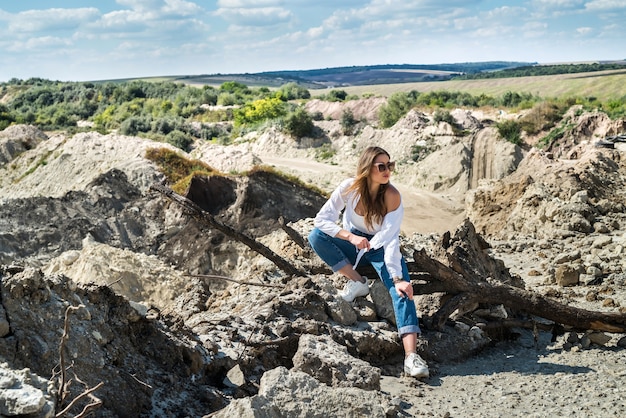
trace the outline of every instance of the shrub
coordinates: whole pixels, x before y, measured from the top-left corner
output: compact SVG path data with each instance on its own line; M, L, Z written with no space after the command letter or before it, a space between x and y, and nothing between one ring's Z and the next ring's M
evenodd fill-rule
M520 120L521 129L531 135L546 130L551 129L557 122L561 120L563 114L564 108L560 108L556 103L545 101L535 105L530 111L523 116Z
M120 134L134 136L141 132L149 132L151 129L151 120L146 117L142 117L134 116L122 122L120 126Z
M288 83L280 87L279 92L284 100L307 99L311 97L309 90L301 86L294 82Z
M415 91L409 93L401 92L392 94L389 98L386 105L381 106L379 113L379 120L381 124L381 127L386 128L393 126L398 120L406 115L415 105L416 99L419 95L419 93Z
M189 151L190 147L194 140L187 134L183 132L178 130L174 130L166 135L166 142L172 145L185 151Z
M328 93L327 97L329 101L345 101L348 95L346 91L342 90L332 90Z
M284 116L286 113L286 104L278 98L269 98L252 101L252 103L248 103L241 108L234 111L234 118L235 126L238 126L250 124L256 124L269 119L275 119Z
M332 158L336 153L336 150L332 148L331 144L326 143L316 149L315 155L315 159L319 161L328 160Z
M344 135L352 135L354 128L358 122L355 118L352 111L349 109L345 109L342 113L340 122L343 130Z
M434 113L433 116L434 123L445 122L455 127L456 125L456 121L449 111L445 110L437 109Z
M287 133L293 137L298 138L309 136L313 133L314 127L313 121L311 117L302 106L296 108L294 112L290 113L285 119L284 128Z
M512 120L506 120L501 122L497 123L496 127L501 137L510 142L517 145L521 145L521 134L522 130L519 122Z
M316 121L320 121L324 120L324 116L322 112L321 111L317 111L312 114L311 115L312 120Z
M15 121L15 117L10 113L8 108L4 104L0 103L0 130L3 130Z

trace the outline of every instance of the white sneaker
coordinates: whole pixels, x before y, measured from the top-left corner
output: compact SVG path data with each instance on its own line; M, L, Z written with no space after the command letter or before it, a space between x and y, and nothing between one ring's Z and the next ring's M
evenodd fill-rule
M415 353L411 353L404 361L404 372L412 377L425 378L429 378L429 370L427 364L419 355Z
M349 279L342 291L339 292L339 294L345 301L350 302L354 301L355 297L366 296L369 292L368 279L364 276L362 276L365 282L356 281Z

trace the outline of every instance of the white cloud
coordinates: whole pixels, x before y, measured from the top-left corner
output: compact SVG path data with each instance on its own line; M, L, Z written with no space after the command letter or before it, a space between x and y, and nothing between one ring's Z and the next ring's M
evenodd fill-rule
M522 26L522 33L525 38L536 38L544 36L548 27L548 25L544 22L531 21L527 23Z
M12 43L11 45L7 46L7 50L20 53L25 52L36 50L42 50L54 48L65 47L70 46L71 42L67 39L63 38L48 36L44 36L42 37L34 37L22 42L22 41Z
M214 14L233 24L240 25L262 26L273 25L281 23L289 22L293 17L292 13L285 9L277 7L265 7L261 8L228 8L218 9Z
M576 32L581 35L586 35L592 32L593 30L593 28L589 27L580 27L576 29Z
M593 0L585 4L585 8L592 11L595 10L603 10L622 9L626 8L626 0Z
M137 11L144 11L153 10L157 8L163 3L162 0L116 0L116 3L121 4L119 5L125 6Z
M285 1L275 0L218 0L217 4L219 8L259 8L277 6L283 5Z
M42 10L31 10L18 13L10 17L8 27L8 32L21 33L25 33L52 30L72 30L87 22L92 21L100 16L100 12L95 8L64 9L58 8Z
M168 15L185 16L191 16L204 13L204 9L192 2L181 0L165 0L165 4L162 8L163 12Z
M581 6L584 2L584 0L532 0L532 4L537 6L541 8L559 9L564 8L575 8Z

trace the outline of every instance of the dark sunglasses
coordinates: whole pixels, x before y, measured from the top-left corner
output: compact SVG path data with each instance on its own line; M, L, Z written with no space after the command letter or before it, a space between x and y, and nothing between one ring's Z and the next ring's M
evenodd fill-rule
M373 163L373 165L374 167L375 165L380 173L387 171L385 170L394 171L396 162L390 162L386 164L384 163Z

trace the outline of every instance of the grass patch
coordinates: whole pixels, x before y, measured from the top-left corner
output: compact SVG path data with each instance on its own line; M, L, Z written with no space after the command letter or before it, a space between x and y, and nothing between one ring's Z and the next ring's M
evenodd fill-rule
M202 161L187 159L175 151L165 148L152 148L147 150L145 156L147 159L156 163L160 170L166 177L168 182L171 186L172 190L179 194L183 194L187 189L193 177L198 175L205 176L217 175L221 173Z
M564 123L554 128L544 137L540 139L536 145L537 148L542 149L547 147L554 142L559 140L564 137L566 132L570 130L575 126L571 123Z
M323 161L332 159L336 154L336 150L334 150L330 144L324 143L326 144L323 144L319 147L315 149L315 155L314 157L316 161Z
M14 181L14 183L18 183L19 182L29 175L36 171L39 167L47 165L48 161L47 162L48 157L52 154L52 150L46 153L46 154L39 158L39 160L30 168L27 171Z

